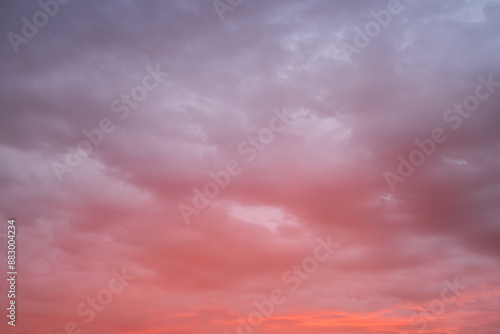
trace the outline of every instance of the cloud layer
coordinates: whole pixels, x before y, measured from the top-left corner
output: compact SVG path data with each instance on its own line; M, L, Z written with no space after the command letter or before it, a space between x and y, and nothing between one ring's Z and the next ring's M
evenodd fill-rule
M4 2L0 11L1 42L0 219L18 219L18 318L16 328L1 323L9 333L61 333L72 320L86 333L318 333L394 334L407 333L499 333L500 215L500 134L499 1L488 1L222 1L222 8L209 1L71 1L65 4L42 0L54 13L32 38L25 37L42 6L34 2ZM134 276L89 323L76 309L108 287L115 274L124 270ZM409 162L417 141L429 143L434 129L442 129L443 140L405 177L398 172L402 159ZM250 314L278 288L286 298L257 326L251 326ZM327 258L311 268L319 239L329 239L339 245ZM377 34L366 29L393 7L398 9ZM7 227L1 232L3 263L7 262ZM444 302L453 295L453 281L462 287L453 301ZM391 187L387 171L400 178ZM477 94L478 107L465 109ZM7 294L1 293L2 305L7 305ZM359 51L346 51L346 44Z

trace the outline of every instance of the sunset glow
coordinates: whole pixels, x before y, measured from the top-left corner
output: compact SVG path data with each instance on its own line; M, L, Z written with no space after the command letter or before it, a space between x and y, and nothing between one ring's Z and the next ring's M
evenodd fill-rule
M36 334L487 334L500 334L500 0L467 0L226 0L132 1L63 0L5 1L0 6L1 47L0 186L0 252L4 277L0 284L2 312L1 333ZM15 313L7 309L15 300Z

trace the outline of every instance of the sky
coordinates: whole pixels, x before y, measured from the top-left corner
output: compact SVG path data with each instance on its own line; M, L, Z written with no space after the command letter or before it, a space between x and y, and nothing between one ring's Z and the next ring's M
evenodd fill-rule
M0 218L0 256L4 275L8 279L8 220L15 217L15 297L8 297L12 281L0 280L1 333L38 334L256 334L499 334L500 322L500 114L500 1L486 0L383 0L241 0L137 1L57 0L23 1L5 0L0 5ZM15 300L15 320L6 308Z

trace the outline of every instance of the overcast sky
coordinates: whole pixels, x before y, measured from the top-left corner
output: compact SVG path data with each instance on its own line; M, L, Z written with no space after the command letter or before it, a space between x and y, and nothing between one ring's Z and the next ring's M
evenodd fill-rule
M75 322L82 333L132 334L247 334L254 333L277 334L384 334L417 333L498 334L500 301L500 33L500 2L483 0L403 1L292 0L150 1L70 1L66 3L5 0L0 5L0 216L1 262L7 263L7 218L17 219L17 326L9 326L2 309L2 333L60 334L68 323ZM248 316L277 288L285 294L259 325ZM116 275L126 271L130 277L118 293ZM6 280L1 280L1 305L8 305ZM102 311L87 305L87 298L97 297Z

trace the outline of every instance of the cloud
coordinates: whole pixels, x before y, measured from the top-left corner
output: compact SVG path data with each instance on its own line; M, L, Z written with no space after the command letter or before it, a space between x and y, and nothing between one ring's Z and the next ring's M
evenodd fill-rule
M342 247L318 268L259 329L265 333L397 333L419 329L407 317L440 296L445 281L456 278L469 288L428 326L427 332L496 333L499 296L498 156L500 91L494 91L455 131L442 118L446 110L473 93L480 75L499 81L498 1L401 1L403 10L359 53L346 58L339 45L353 42L357 28L374 19L369 13L387 8L388 1L244 1L220 21L210 1L172 2L73 1L60 7L60 12L15 54L8 37L1 40L0 119L0 220L15 216L18 222L19 318L14 332L61 332L68 321L75 321L88 331L112 333L210 333L236 333L239 322L254 310L253 303L283 285L282 273L312 253L316 238L330 235ZM192 201L193 189L210 182L209 172L222 170L231 159L240 162L244 170L187 226L178 210L179 203ZM138 277L89 325L74 312L78 304L106 286L112 271L130 264ZM398 169L398 155L406 156L437 127L444 128L449 138L393 193L384 179L384 171ZM109 118L117 128L59 182L51 163L65 161L68 146L75 149L85 130L96 128L102 118ZM142 83L147 66L157 65L170 75L121 121L111 107L112 102ZM268 125L276 110L286 108L297 115L250 163L238 152L238 145ZM41 8L36 4L7 2L1 5L1 32L21 34L23 16L30 18Z

